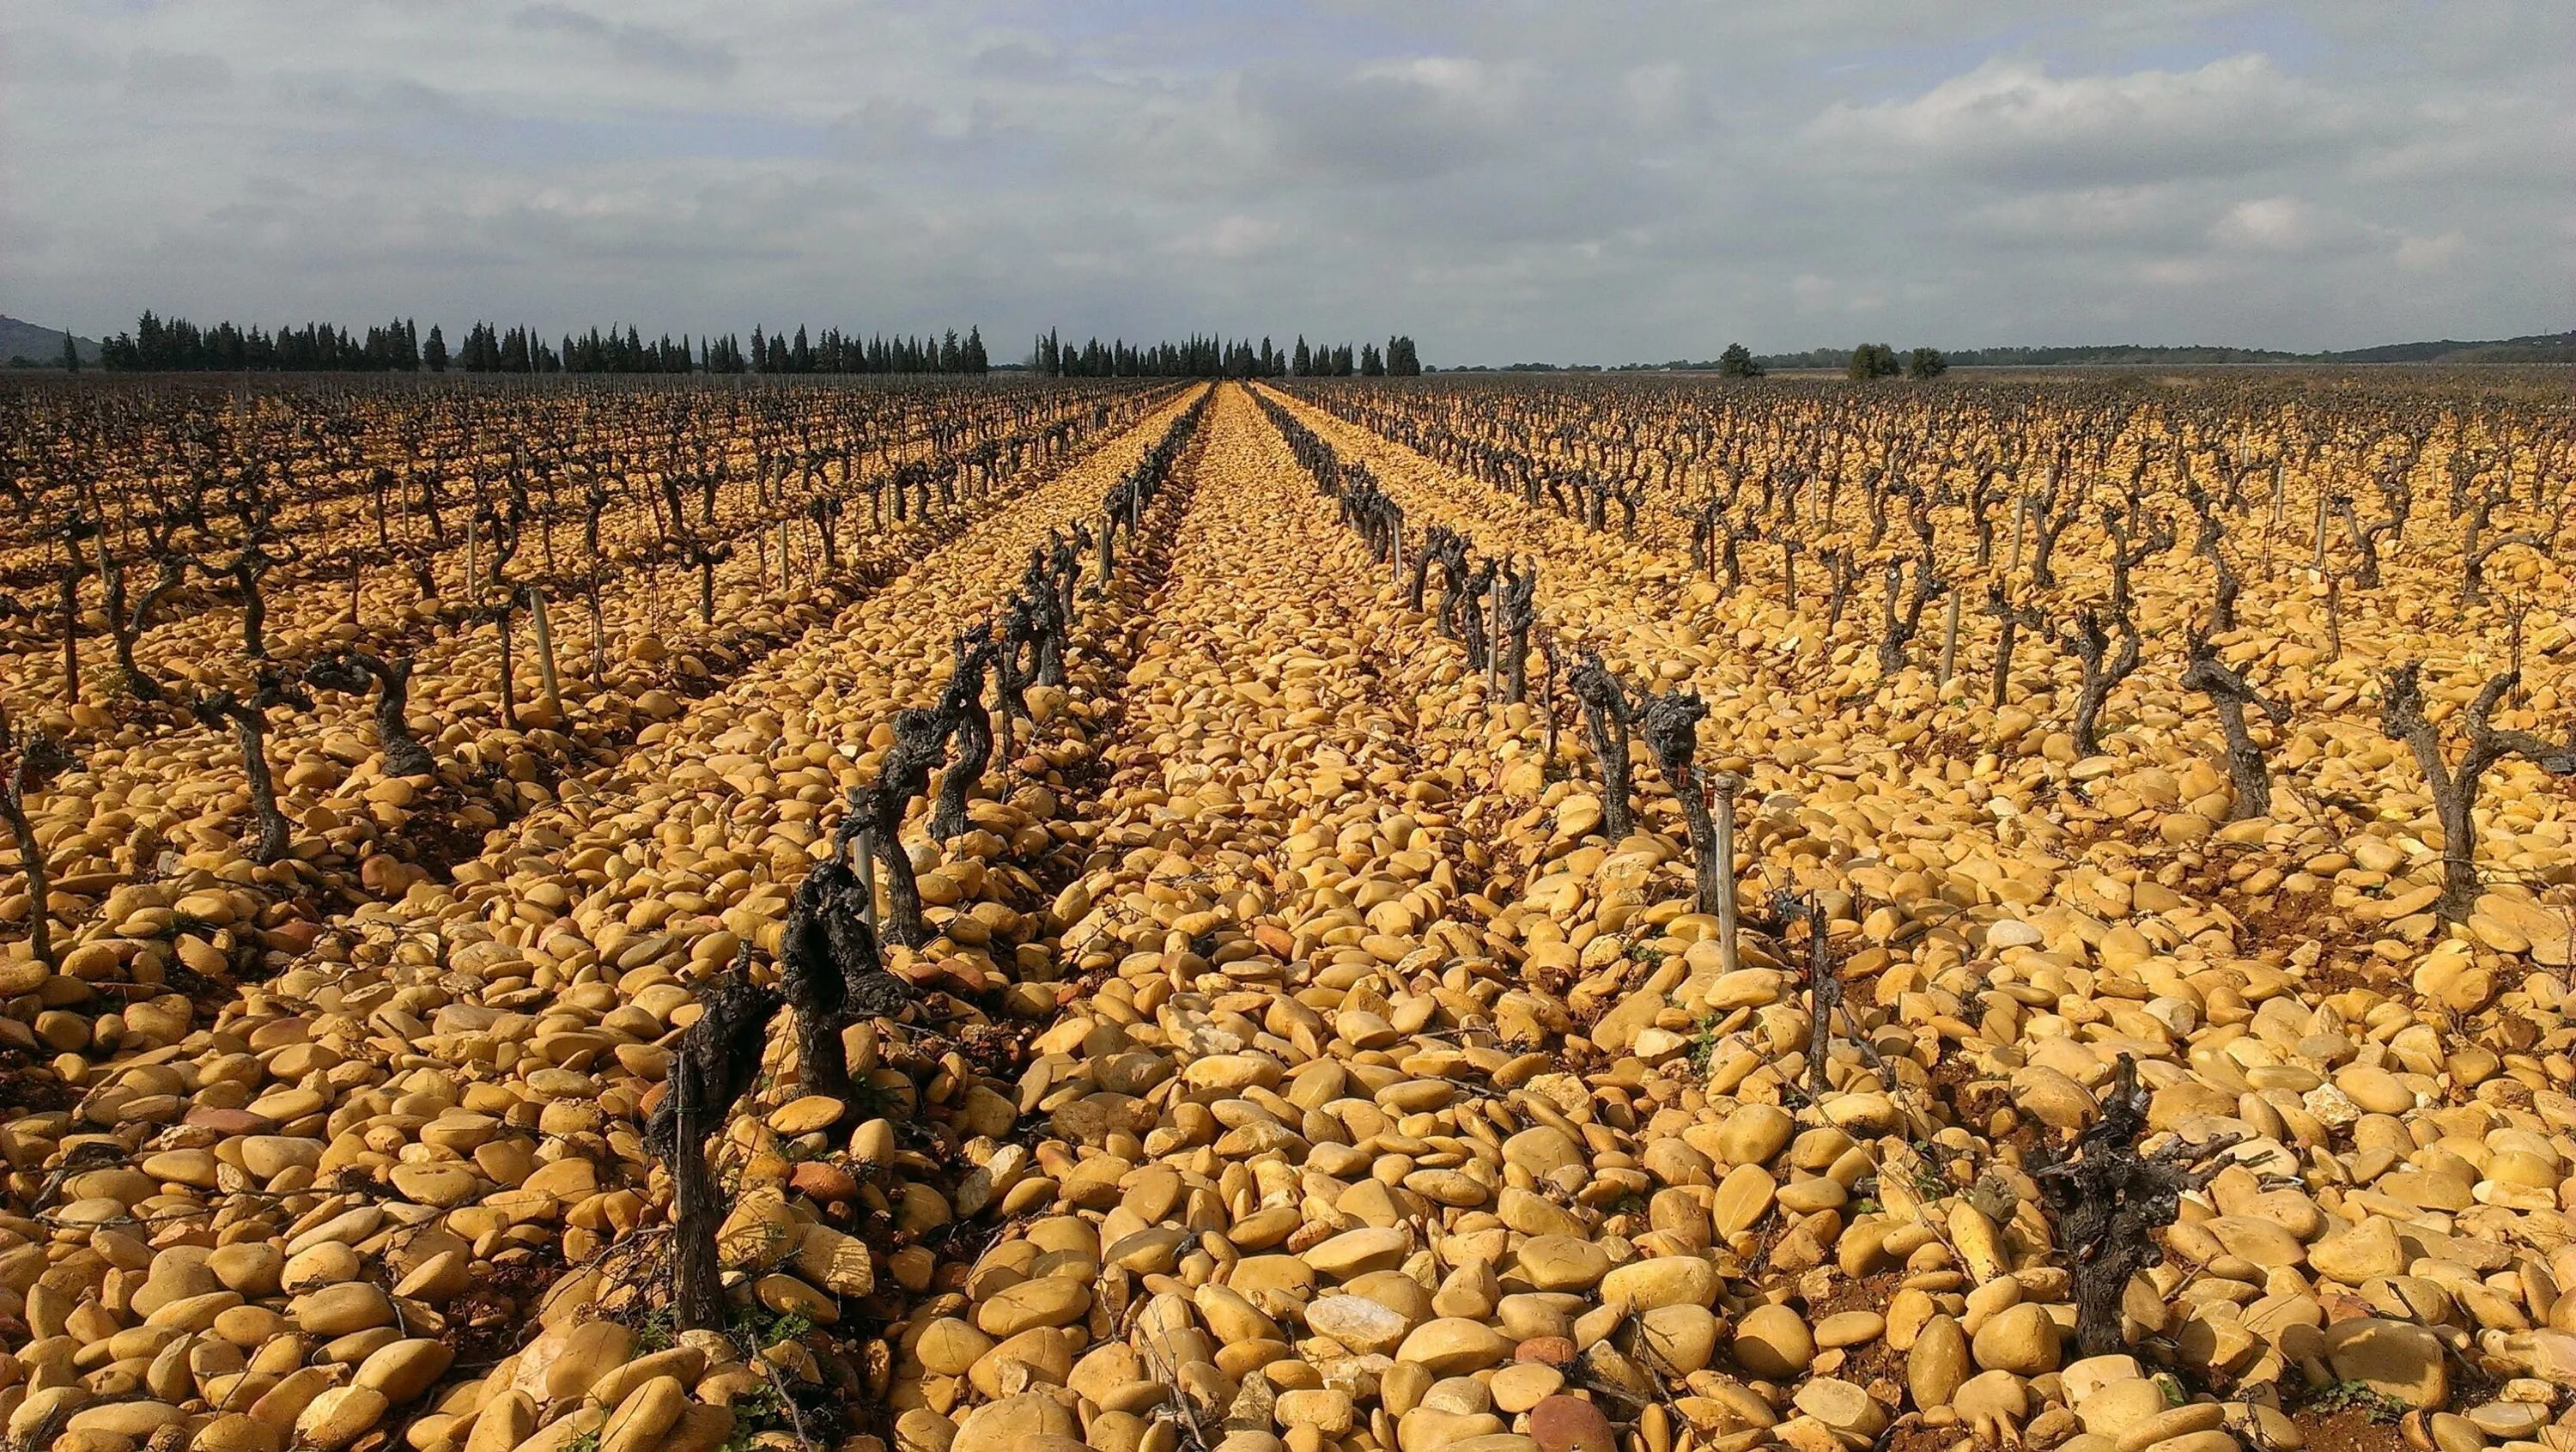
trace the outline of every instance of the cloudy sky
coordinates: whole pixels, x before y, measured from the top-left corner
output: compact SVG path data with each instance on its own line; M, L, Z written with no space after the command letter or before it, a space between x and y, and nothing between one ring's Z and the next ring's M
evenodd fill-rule
M986 2L982 0L0 0L0 311L97 336L148 308L195 317L531 321L549 333L616 320L687 332L799 321L904 331L978 322L1006 357L1033 331L1417 337L1427 362L1620 361L1826 345L2189 342L2308 348L2558 330L2576 324L2576 16L2567 0L2338 0L2309 6L2177 0L1548 4L1485 0Z

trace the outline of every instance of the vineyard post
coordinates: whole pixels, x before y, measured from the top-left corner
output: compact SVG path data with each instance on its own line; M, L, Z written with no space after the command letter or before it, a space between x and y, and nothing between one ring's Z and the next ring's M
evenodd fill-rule
M2014 514L2014 526L2007 575L2019 574L2023 560L2026 529L2030 515L2032 502L2026 495L2017 499Z
M855 838L858 874L862 885L863 917L872 934L876 933L879 917L877 902L877 871L872 828L862 827ZM1009 728L1006 718L1005 731Z
M1501 665L1506 643L1503 619L1505 589L1501 573L1498 569L1489 587L1490 602L1487 614L1489 640L1487 654L1487 697L1489 704L1500 690Z
M1950 594L1946 604L1943 643L1939 667L1937 687L1946 688L1954 674L1961 616L1961 592L1954 590Z
M1392 562L1391 579L1397 586L1401 587L1403 580L1403 522L1399 516L1393 524L1392 535Z
M676 1158L670 1166L673 1182L673 1217L676 1225L693 1228L707 1219L708 1209L700 1203L705 1196L705 1176L686 1173ZM684 1152L693 1152L700 1141L691 1140L691 1131L697 1127L692 1113L687 1072L670 1075L676 1135ZM682 1306L694 1289L692 1257L676 1242L669 1262L671 1274L671 1302L674 1307Z
M2325 490L2319 489L2315 516L2312 569L2320 573L2325 570L2327 557L2328 503Z
M505 595L493 609L499 644L498 675L500 720L505 729L518 730L513 642L513 613L509 599Z
M477 548L477 529L475 516L469 512L465 526L465 554L464 565L466 598L470 605L479 595Z
M528 601L539 666L541 685L547 707L554 722L560 725L564 719L555 652L543 589L532 582L527 588Z
M78 641L81 613L78 589L80 573L76 562L57 576L63 662L64 696L67 705L79 705L81 677Z
M782 517L778 522L777 531L780 560L779 587L782 597L791 590L790 559L790 521Z
M1735 800L1740 781L1733 773L1713 773L1704 784L1703 789L1715 834L1715 845L1718 934L1721 972L1733 972L1738 966L1738 885L1735 866Z
M1104 508L1097 537L1096 573L1099 580L1098 590L1105 593L1112 571L1112 531L1114 524L1114 515Z

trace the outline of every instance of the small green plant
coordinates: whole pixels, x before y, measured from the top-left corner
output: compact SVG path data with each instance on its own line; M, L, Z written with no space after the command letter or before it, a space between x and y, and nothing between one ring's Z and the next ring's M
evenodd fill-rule
M1688 1057L1695 1073L1705 1076L1712 1071L1715 1051L1720 1041L1718 1030L1720 1015L1712 1013L1703 1015L1696 1021Z
M2303 1405L2330 1414L2346 1411L2358 1412L2371 1422L2391 1425L2401 1420L2409 1409L2405 1403L2377 1391L2361 1381L2341 1380L2311 1391L2303 1399Z
M804 1312L796 1311L782 1314L772 1322L764 1346L801 1340L813 1331L814 1323Z
M763 1383L735 1399L730 1407L734 1415L734 1431L723 1445L723 1452L747 1452L762 1433L777 1430L793 1430L793 1416L773 1384Z
M659 1306L649 1312L633 1326L638 1355L647 1355L668 1349L675 1343L677 1329L675 1316L669 1306Z
M564 1452L599 1452L601 1440L599 1431L595 1429L580 1434L572 1438L564 1444Z
M801 1340L815 1329L813 1321L803 1311L775 1312L756 1303L737 1313L726 1329L729 1337L751 1354L784 1342Z
M849 1119L862 1122L878 1118L893 1118L898 1105L885 1090L863 1078L854 1076L844 1101Z
M1880 1213L1882 1206L1878 1196L1878 1177L1874 1175L1864 1175L1854 1182L1850 1190L1849 1210L1853 1215L1874 1215Z

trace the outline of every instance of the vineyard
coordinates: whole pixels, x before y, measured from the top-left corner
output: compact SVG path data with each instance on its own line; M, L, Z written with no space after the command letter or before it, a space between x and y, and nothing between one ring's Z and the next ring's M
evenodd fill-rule
M2023 1445L2079 1452L2465 1452L2576 1447L2576 1001L2574 409L2561 383L2424 373L1864 383L1653 378L849 378L15 385L0 408L0 1413L8 1446L91 1452L661 1452L817 1448L912 1452L1910 1452Z

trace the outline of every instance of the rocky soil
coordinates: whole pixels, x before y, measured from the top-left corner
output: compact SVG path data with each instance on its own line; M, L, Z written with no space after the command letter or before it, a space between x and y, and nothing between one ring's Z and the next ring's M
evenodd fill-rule
M152 819L184 852L153 875L125 847L168 802L197 802L213 757L193 737L139 732L29 795L55 897L0 877L0 922L49 911L58 962L13 935L1 960L0 1418L12 1445L131 1452L1797 1452L2036 1446L2070 1452L2562 1448L2576 1370L2566 803L2541 760L2500 764L2484 782L2474 911L2439 918L2445 843L2417 766L2375 723L2374 671L2440 643L2429 611L2361 618L2333 660L2284 627L2317 593L2295 571L2249 580L2223 657L2298 708L2258 728L2282 790L2247 816L2176 644L2206 579L2137 568L2157 660L2110 697L2098 751L2068 724L2080 670L2042 631L1993 705L1934 667L1933 628L1899 664L1875 658L1875 595L1831 621L1814 586L1732 590L1653 532L1639 541L1548 511L1354 421L1333 397L1225 383L1146 399L955 529L870 544L878 574L790 608L734 588L692 690L594 681L575 748L466 725L488 702L424 697L441 788L509 796L433 862L352 834L404 784L362 714L281 729L298 850L263 867L236 834ZM964 830L936 836L913 800L900 849L918 877L924 940L882 950L894 1001L856 1004L836 1030L848 1087L817 1084L790 1013L762 1033L708 1144L723 1314L698 1326L675 1303L674 1179L645 1131L677 1083L674 1061L731 964L774 984L799 886L847 850L836 829L889 764L897 712L938 698L958 660L956 633L997 617L1162 438L1187 441L1117 536L1107 578L1079 557L1062 683L1029 686L1026 714L968 796ZM1732 942L1698 895L1688 823L1658 762L1636 743L1630 831L1563 684L1533 656L1526 700L1445 632L1437 585L1423 606L1346 518L1354 478L1373 480L1417 549L1442 524L1534 569L1537 637L1638 692L1696 692L1700 768L1735 781ZM2547 732L2565 626L2536 614L2521 702L2496 724ZM2446 727L2477 673L2435 671L2432 713ZM1996 621L1973 615L1958 649L1971 676L1994 650ZM2074 535L2059 571L2089 586L2105 569ZM1300 457L1273 413L1311 434L1343 471Z

